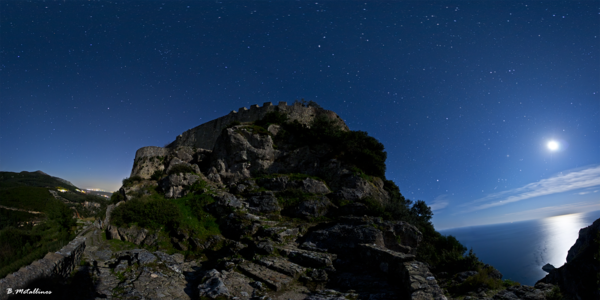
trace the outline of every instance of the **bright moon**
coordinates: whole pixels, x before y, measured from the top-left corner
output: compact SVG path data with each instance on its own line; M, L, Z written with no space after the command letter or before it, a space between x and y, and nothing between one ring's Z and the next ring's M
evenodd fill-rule
M558 142L554 141L549 141L547 145L548 148L552 151L558 150L559 146Z

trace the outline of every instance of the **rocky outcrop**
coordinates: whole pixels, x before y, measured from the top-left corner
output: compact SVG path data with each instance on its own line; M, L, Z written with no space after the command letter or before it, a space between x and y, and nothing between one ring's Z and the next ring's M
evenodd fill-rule
M547 275L537 283L548 283L558 285L562 293L574 299L600 299L600 286L598 274L600 274L600 219L597 219L593 224L580 230L578 239L568 252L567 261L563 266L550 270L548 275Z
M281 155L279 150L274 150L272 136L255 133L252 127L241 125L225 129L216 142L212 156L212 166L222 182L227 183L237 182L251 177L252 173L263 172L267 172L271 170L276 158Z
M512 300L516 299L529 300L545 300L552 291L555 286L554 285L537 282L534 287L528 286L513 286L509 287L505 290L498 292L493 298L493 300Z
M416 249L422 238L422 233L415 227L405 222L399 221L383 221L378 218L368 217L342 217L339 222L330 227L310 232L305 236L305 241L313 244L318 248L341 252L352 252L362 244L369 244L386 248L401 253L410 253L415 254Z
M152 252L142 249L134 249L125 251L113 252L104 250L90 253L95 258L92 263L95 267L90 270L91 275L96 278L94 287L96 296L100 298L117 299L125 298L130 299L194 299L188 287L190 281L195 281L202 274L197 274L193 268L197 268L196 261L185 262L181 254L169 255L159 251Z
M261 108L257 105L251 105L249 109L243 107L229 114L198 126L183 133L176 138L177 139L167 147L172 149L184 146L208 149L212 149L222 130L235 122L253 122L262 119L267 113L276 111L282 113L287 114L289 121L297 121L302 124L310 125L313 120L318 117L324 117L333 121L343 130L348 130L347 126L341 118L334 112L317 107L309 106L305 106L297 102L290 106L285 102L281 102L277 105L274 105L270 102L265 102Z
M291 128L273 124L263 127L249 123L265 116L267 112L278 111L287 114L290 120L309 126L316 116L327 117L346 131L346 125L333 114L321 109L296 105L292 108L281 104L277 107L269 105L259 108L243 109L211 123L204 124L181 135L166 148L142 148L137 152L132 176L139 176L128 181L123 193L126 198L145 197L146 193L160 192L166 198L180 198L193 191L194 195L176 203L190 206L188 211L181 211L185 226L154 232L136 226L116 227L110 223L111 207L104 222L108 237L172 251L178 250L188 254L187 259L139 249L115 253L97 251L89 256L99 268L94 275L100 279L98 293L109 298L130 298L279 299L446 299L435 277L427 265L416 260L416 250L423 237L417 228L405 222L384 220L370 216L370 209L391 200L381 178L366 175L353 165L339 160L332 153L332 145L300 145ZM217 222L220 233L208 236L201 226L215 226ZM158 295L153 279L165 291Z
M30 284L41 280L58 280L67 278L73 270L77 267L85 249L85 237L78 237L57 252L50 252L42 259L38 260L27 266L23 267L16 272L8 275L4 278L0 280L0 300L8 299L6 292L9 288L13 291L29 288L36 288L34 287L29 287Z
M192 185L199 180L203 178L205 179L203 175L198 175L188 173L184 174L172 174L162 179L159 186L161 187L165 194L165 197L170 198L179 198L185 196L189 191L185 188Z
M161 178L170 173L171 169L178 165L184 165L188 166L198 174L201 172L200 167L206 160L212 151L208 150L182 146L175 148L166 148L150 146L141 148L137 151L134 159L134 163L130 177L138 176L144 179L151 179L153 175L157 176Z

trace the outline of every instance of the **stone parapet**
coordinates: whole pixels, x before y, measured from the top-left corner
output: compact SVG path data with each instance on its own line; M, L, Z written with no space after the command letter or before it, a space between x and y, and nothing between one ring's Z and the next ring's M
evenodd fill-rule
M11 289L14 292L20 289L35 288L27 286L35 281L47 278L56 278L58 279L67 278L73 270L77 267L85 249L85 237L77 237L64 247L56 252L50 252L43 258L34 262L29 265L24 267L0 280L0 300L8 299L7 289Z

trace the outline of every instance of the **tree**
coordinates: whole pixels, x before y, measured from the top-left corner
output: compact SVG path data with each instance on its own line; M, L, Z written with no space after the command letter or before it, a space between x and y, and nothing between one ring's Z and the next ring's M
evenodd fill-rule
M431 208L422 200L417 200L411 209L411 214L415 217L416 217L418 222L423 224L427 224L431 222L430 221L433 215Z
M65 231L70 232L72 227L76 225L76 221L73 217L74 212L67 205L62 202L58 200L53 200L54 203L52 203L48 212L48 217L50 221L58 225L61 231Z

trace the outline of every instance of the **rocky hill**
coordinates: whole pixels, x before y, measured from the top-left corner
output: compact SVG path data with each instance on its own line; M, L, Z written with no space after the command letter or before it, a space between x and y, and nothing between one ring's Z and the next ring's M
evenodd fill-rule
M104 219L95 221L95 229L86 232L85 263L74 278L80 279L74 289L82 299L306 299L449 299L454 297L478 299L552 299L554 285L540 283L534 287L524 287L512 282L501 280L502 274L492 267L481 262L454 238L440 235L431 224L431 210L424 202L405 199L396 185L385 178L385 153L383 145L364 132L350 130L336 114L315 106L279 104L246 119L212 122L215 140L204 143L198 139L208 127L202 125L182 135L167 147L145 147L137 151L130 178L124 180L122 188L113 195ZM211 148L197 147L206 144Z

